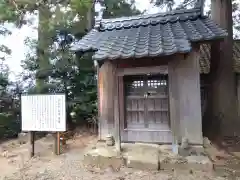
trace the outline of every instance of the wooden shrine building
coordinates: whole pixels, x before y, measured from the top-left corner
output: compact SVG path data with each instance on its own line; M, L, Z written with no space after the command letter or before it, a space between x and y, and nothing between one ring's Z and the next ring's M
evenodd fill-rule
M100 139L104 139L109 134L113 135L117 141L128 142L165 143L171 143L176 140L181 141L182 138L187 138L191 144L201 145L203 142L202 132L201 97L200 92L200 45L223 39L227 35L226 31L222 29L210 19L202 15L200 7L191 9L185 9L175 10L171 12L112 19L103 19L83 38L72 46L72 50L83 53L84 52L95 51L93 58L98 63L99 134Z

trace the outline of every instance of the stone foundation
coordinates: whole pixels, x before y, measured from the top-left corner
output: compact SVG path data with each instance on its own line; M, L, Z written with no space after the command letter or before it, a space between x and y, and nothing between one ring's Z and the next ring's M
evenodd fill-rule
M189 154L185 152L185 156L176 155L171 152L171 146L163 146L143 144L122 144L122 151L120 155L115 149L115 147L109 147L104 144L100 145L98 144L97 146L87 152L84 157L84 164L87 165L95 166L101 169L111 167L116 170L118 170L124 165L127 167L142 170L150 170L154 171L161 170L170 170L170 171L174 170L209 171L213 171L213 165L211 161L208 157L204 155L204 149L198 148L192 148L190 152L194 151L196 153Z
M159 150L158 145L150 145L142 144L138 143L140 144L123 144L123 150L122 154L125 160L125 165L130 168L133 168L143 170L151 170L155 171L159 170L159 160L158 162Z
M204 148L202 147L204 146L188 146L190 147L186 148L179 147L178 151L180 156L186 157L187 156L207 156L207 155Z
M208 171L212 171L213 169L213 165L209 158L206 156L188 156L186 157L171 157L173 158L165 157L161 157L159 158L160 170L165 170L169 171L176 170L183 170Z
M83 163L87 166L94 166L101 169L105 169L109 167L110 167L115 170L119 170L124 163L124 161L121 155L118 153L112 148L108 147L104 148L105 147L98 147L100 148L92 149L91 150L86 152L84 156L84 160Z

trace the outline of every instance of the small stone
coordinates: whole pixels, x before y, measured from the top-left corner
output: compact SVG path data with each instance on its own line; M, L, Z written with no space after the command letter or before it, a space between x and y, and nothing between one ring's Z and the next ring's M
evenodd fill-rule
M107 135L106 138L106 145L109 146L113 146L114 144L114 140L112 135Z
M190 153L189 149L184 149L186 148L179 147L179 150L178 151L180 156L181 156L185 157L190 155Z
M16 160L14 159L8 159L8 163L11 164L17 163L16 162Z
M53 138L55 136L51 133L48 133L46 136L46 138Z
M198 155L196 150L194 149L190 151L190 155Z
M186 157L186 158L190 167L192 167L197 170L210 171L214 170L213 169L213 165L210 159L206 156L190 156Z
M8 156L9 152L6 150L2 152L1 156L4 157L8 158Z
M125 180L125 177L118 177L119 180Z
M182 140L181 145L181 149L188 149L189 147L189 142L188 138L185 138L185 136Z
M206 137L204 137L203 140L203 146L206 147L206 148L211 146L212 144L210 140Z
M22 133L24 132L18 134L18 143L21 144L26 144L28 141L28 134L26 133Z
M131 172L124 172L125 175L131 175L133 173Z

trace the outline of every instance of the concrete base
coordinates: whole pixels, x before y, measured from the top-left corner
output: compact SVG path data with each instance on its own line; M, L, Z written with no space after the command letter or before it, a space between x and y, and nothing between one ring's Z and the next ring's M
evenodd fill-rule
M213 171L213 164L207 156L199 155L181 156L173 154L171 150L171 146L163 146L144 144L122 144L122 151L120 155L115 149L115 147L109 147L105 145L100 145L98 144L95 148L88 151L87 152L84 157L84 164L87 165L96 166L101 169L111 167L116 170L120 169L122 165L124 165L130 168L138 169L143 170L154 170L152 171L161 170L180 170Z

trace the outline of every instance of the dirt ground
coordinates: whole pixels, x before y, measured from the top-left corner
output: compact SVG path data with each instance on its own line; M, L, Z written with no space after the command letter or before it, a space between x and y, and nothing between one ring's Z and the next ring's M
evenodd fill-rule
M94 167L85 167L82 163L84 153L89 144L94 144L97 140L96 136L89 134L85 132L77 135L74 139L67 142L67 146L63 153L59 156L53 155L53 139L48 137L40 139L36 143L36 156L29 160L28 144L20 145L17 140L8 141L0 145L0 179L7 180L74 180L125 180L164 180L212 180L235 179L239 179L235 177L227 177L223 175L219 175L203 172L151 172L135 170L123 167L120 171L116 172L113 169L109 168L105 170L101 170Z

